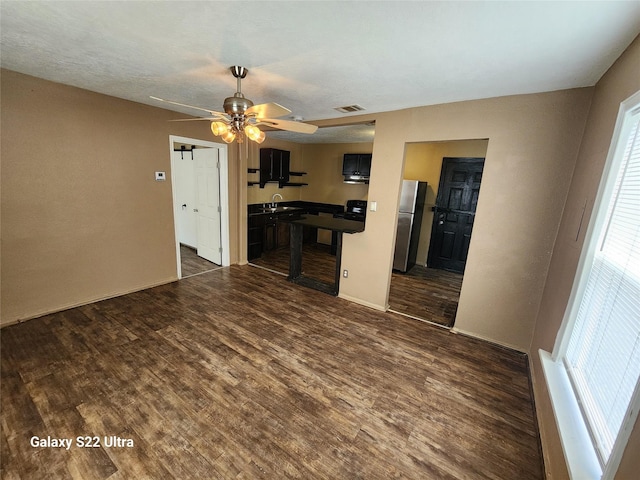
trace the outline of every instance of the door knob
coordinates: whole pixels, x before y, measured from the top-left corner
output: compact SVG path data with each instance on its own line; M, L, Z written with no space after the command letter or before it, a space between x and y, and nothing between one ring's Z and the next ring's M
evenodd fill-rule
M444 223L444 221L440 220L438 223L439 225L443 225Z

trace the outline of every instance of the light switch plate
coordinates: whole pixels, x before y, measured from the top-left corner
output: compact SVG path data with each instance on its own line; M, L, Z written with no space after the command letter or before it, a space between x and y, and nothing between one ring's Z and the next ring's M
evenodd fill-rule
M155 171L155 180L158 181L164 181L166 180L166 176L165 172L161 171L157 171L156 173Z
M370 204L370 211L375 212L377 211L377 201L371 201Z

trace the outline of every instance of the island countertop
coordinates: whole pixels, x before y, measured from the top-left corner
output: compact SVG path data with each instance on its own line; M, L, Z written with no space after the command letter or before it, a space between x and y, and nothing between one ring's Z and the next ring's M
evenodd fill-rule
M286 222L307 226L349 234L363 232L365 226L364 222L362 222L340 218L335 218L326 216L310 215L305 215L285 220Z

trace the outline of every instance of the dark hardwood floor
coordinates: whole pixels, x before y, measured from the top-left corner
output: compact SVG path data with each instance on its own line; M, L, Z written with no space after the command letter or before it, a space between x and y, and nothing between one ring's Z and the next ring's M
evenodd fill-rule
M284 277L250 266L232 266L197 275L166 285L84 306L1 329L1 423L0 446L2 479L76 478L81 479L283 479L543 479L535 415L529 388L527 360L524 355L395 314L384 313L287 282ZM31 445L32 438L73 438L73 445L68 449ZM76 438L99 436L98 448L79 447ZM110 445L112 436L123 438L121 446Z
M182 276L184 278L190 276L199 274L220 268L220 266L205 259L197 255L196 250L190 247L181 244L180 248Z
M389 295L389 304L391 309L399 313L438 324L447 327L452 327L454 322L463 278L462 274L415 265L405 274L393 271ZM330 255L330 246L319 244L303 244L303 274L328 283L333 283L335 272L335 256ZM272 270L287 275L289 270L289 247L285 247L263 253L261 258L251 260L251 264Z
M326 283L333 283L335 279L335 273L336 257L330 253L330 246L318 243L303 243L302 264L302 273L307 276L317 279ZM262 253L261 257L250 261L249 263L262 267L287 275L289 274L290 251L289 246Z
M400 313L439 324L448 327L453 327L462 283L463 275L457 273L415 265L405 274L393 271L389 295L389 304L391 309Z

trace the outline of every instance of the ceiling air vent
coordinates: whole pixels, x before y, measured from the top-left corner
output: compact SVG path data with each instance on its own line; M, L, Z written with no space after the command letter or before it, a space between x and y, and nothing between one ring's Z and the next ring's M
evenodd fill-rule
M359 105L355 104L351 105L339 107L335 107L334 109L342 113L349 113L361 111L365 110L365 108Z

